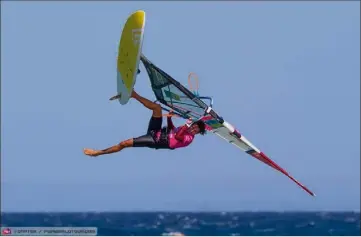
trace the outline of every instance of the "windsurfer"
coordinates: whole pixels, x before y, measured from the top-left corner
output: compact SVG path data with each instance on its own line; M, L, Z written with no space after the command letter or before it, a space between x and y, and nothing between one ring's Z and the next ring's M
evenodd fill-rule
M125 148L132 147L146 147L156 149L175 149L189 146L193 142L195 135L199 134L204 135L205 133L205 123L200 120L193 123L189 121L184 125L179 127L175 127L171 118L171 114L167 116L167 127L162 127L162 109L160 105L149 100L139 95L133 90L131 97L139 102L152 111L152 116L151 116L146 134L137 138L133 138L123 141L118 144L103 150L97 150L85 148L83 152L89 156L96 156L118 152Z

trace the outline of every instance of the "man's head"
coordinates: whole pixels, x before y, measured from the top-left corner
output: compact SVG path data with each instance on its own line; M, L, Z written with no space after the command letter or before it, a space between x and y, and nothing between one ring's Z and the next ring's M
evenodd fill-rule
M206 131L206 126L204 122L200 120L194 123L189 127L188 131L193 135L199 134L204 135Z

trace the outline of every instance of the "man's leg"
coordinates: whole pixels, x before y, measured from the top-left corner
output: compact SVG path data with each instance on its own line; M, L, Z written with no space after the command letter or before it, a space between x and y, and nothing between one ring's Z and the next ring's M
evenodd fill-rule
M118 152L125 148L132 147L133 145L133 139L129 139L124 141L123 141L120 143L111 147L107 148L103 150L96 150L85 148L84 150L84 154L90 156L96 156Z
M149 100L143 97L138 94L133 90L131 97L135 99L145 106L147 108L153 111L152 117L158 118L162 118L162 109L160 105Z
M103 150L84 149L84 154L91 156L95 156L114 153L120 151L125 148L130 147L148 147L152 148L154 145L154 140L151 135L147 134L148 135L133 139L129 139L118 144ZM162 122L162 109L160 105L149 100L139 95L133 90L131 97L135 99L141 103L147 108L153 111L152 117L149 124L148 129L148 133L153 130L160 130Z

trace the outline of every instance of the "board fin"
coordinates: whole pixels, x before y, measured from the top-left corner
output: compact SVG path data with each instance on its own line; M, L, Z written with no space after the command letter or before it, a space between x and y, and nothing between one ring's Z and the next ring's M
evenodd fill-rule
M109 100L111 101L116 99L120 99L121 98L121 94L117 94L119 95L116 95L110 98Z

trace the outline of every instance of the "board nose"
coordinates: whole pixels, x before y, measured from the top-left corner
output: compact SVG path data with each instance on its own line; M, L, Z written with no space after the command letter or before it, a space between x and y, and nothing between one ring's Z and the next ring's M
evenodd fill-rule
M132 15L134 15L135 19L136 20L138 24L143 24L143 20L145 17L145 12L142 10L137 10L139 11L135 11Z

